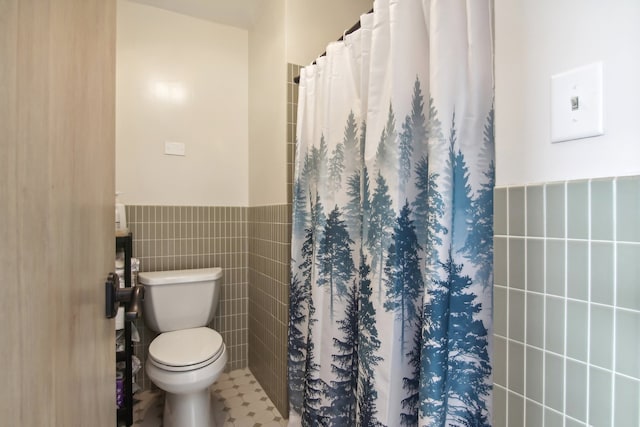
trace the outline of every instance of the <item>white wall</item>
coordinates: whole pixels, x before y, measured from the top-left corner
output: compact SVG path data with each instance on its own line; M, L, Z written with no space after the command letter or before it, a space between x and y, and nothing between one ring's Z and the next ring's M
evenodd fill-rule
M640 2L636 0L591 1L575 0L495 0L496 144L497 185L522 184L594 177L640 174L640 47ZM550 76L554 74L602 60L604 71L604 86L605 136L554 144L550 144Z
M306 65L310 63L325 50L328 43L336 40L348 29L359 20L361 15L370 11L373 7L373 0L325 0L321 1L315 0L288 0L286 6L286 26L287 62L300 65Z
M323 2L308 0L271 0L263 3L256 23L250 31L221 25L137 3L118 0L117 78L116 188L124 193L120 200L127 204L216 205L258 206L286 203L286 63L308 64L347 29L372 8L373 0L330 0ZM153 94L153 85L157 82L181 83L187 95L182 103L163 101ZM163 154L165 140L186 143L187 157L167 156Z
M116 189L125 193L120 198L126 204L195 205L220 205L247 206L248 199L248 31L221 25L145 5L119 0L118 5L117 25L116 122ZM153 91L159 81L184 89L184 99L176 101L158 95ZM165 141L178 141L186 144L186 157L163 155Z
M249 33L249 100L249 185L250 189L249 202L251 206L282 204L286 203L286 79L285 30L284 22L285 10L284 0L270 0L263 4L256 23Z

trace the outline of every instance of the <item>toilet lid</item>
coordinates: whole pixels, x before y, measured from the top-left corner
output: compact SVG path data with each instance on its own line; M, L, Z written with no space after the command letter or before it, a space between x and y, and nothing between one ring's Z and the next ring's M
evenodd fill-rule
M163 333L156 337L150 344L148 353L153 363L169 370L183 370L196 369L200 367L205 366L217 359L224 350L224 344L221 335L216 331L206 327L179 330Z

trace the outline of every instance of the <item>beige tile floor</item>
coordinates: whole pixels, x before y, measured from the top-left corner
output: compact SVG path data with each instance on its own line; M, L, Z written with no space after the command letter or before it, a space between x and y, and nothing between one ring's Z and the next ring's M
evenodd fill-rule
M287 425L287 420L283 419L249 369L238 369L224 374L211 386L212 406L217 426L232 427L279 427ZM141 391L134 396L134 427L161 427L164 396L163 391Z

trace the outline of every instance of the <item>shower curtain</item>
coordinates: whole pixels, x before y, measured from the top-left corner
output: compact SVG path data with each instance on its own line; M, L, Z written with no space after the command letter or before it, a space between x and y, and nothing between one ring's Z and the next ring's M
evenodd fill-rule
M361 29L328 46L326 55L301 71L298 103L296 167L293 197L291 279L288 345L290 426L491 426L491 350L494 156L491 0L375 0L373 13L361 16Z

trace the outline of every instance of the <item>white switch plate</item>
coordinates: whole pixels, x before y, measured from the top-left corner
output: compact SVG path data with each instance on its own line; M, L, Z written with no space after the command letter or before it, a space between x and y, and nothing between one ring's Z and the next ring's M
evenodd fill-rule
M601 135L604 133L603 124L603 104L602 63L596 63L551 76L551 142L560 142Z
M168 155L185 156L185 144L183 143L166 141L165 144L165 149L164 153Z

